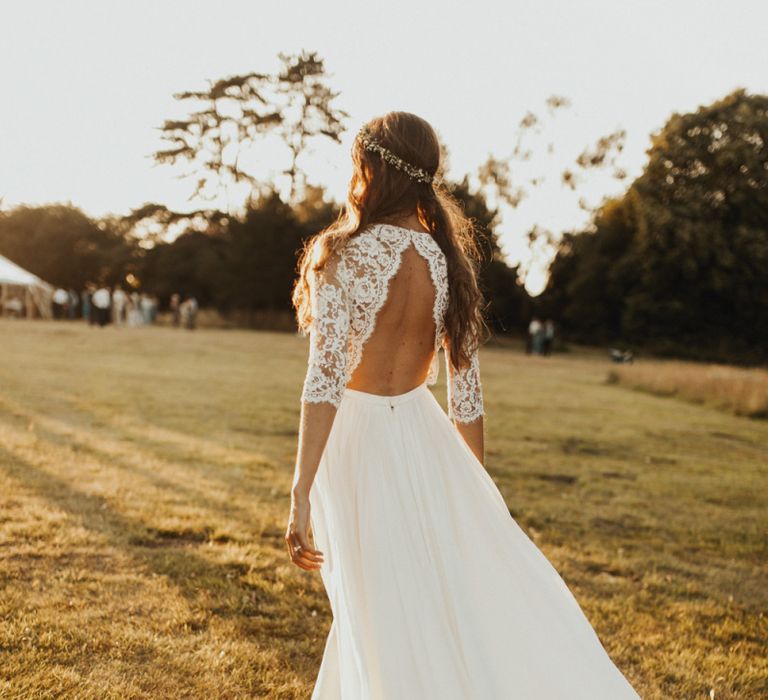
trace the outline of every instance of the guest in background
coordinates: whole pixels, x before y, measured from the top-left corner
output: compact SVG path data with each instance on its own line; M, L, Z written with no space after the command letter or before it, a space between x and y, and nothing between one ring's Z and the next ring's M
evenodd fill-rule
M69 304L69 294L65 288L57 288L54 292L52 297L54 318L60 319L65 318Z
M77 318L78 312L78 308L80 304L79 296L74 289L70 288L68 291L69 300L68 307L68 318L71 320Z
M146 325L150 325L152 322L152 301L150 297L147 293L143 293L140 298L139 303L140 309L142 316L143 323Z
M150 323L154 324L156 321L159 305L159 300L157 295L152 294L154 295L150 295L151 306L150 307Z
M135 291L130 294L127 311L127 323L129 327L135 327L143 325L144 321L141 310L141 298L138 292Z
M178 327L181 321L181 310L180 306L181 300L179 293L172 293L170 300L170 308L172 315L172 320L173 326Z
M112 297L113 322L120 327L125 322L125 313L128 297L120 285L116 285Z
M541 322L537 317L533 317L528 328L528 339L526 349L527 354L540 354L543 340L542 336L543 332L543 327Z
M543 354L547 356L551 355L555 334L555 325L552 319L548 319L544 322L543 333Z
M196 327L196 318L198 310L198 303L194 296L190 296L185 299L180 306L181 319L185 327L190 330L194 330Z
M85 288L81 294L81 300L82 316L87 322L91 324L95 322L92 306L92 295L94 291L94 285L90 283L87 283Z
M110 289L103 285L92 294L92 304L94 308L97 323L102 328L110 321L111 299Z

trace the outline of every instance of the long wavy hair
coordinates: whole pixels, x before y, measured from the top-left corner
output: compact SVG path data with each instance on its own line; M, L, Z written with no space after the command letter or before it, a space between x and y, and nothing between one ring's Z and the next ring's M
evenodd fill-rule
M442 184L420 182L382 160L377 153L366 150L357 137L352 148L353 173L349 186L347 200L336 221L306 241L299 256L298 277L293 287L292 300L300 332L308 333L311 322L309 273L323 268L327 259L368 226L375 223L396 223L415 213L436 241L447 259L449 302L444 321L451 364L456 369L467 366L474 350L485 340L488 329L483 314L485 302L478 284L477 269L482 258L473 222L465 216L459 203ZM414 114L403 112L391 112L368 122L365 126L370 136L403 160L433 175L441 172L442 152L437 135L429 123Z

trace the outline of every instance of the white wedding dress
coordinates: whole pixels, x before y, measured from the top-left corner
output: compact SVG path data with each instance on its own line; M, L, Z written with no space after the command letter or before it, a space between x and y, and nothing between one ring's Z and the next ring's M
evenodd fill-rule
M445 413L428 387L438 378L438 351L445 346L444 316L449 299L446 257L431 234L378 223L357 234L310 282L313 318L308 366L301 400L330 403L338 408L310 494L311 522L316 544L326 557L320 571L334 616L312 696L313 700L618 700L640 697L610 659L576 601L555 569L515 522L495 484L450 420L469 422L485 414L477 352L467 368L451 374L447 357L449 415ZM412 245L428 265L434 293L435 346L432 364L424 384L394 396L384 396L346 388L406 251Z

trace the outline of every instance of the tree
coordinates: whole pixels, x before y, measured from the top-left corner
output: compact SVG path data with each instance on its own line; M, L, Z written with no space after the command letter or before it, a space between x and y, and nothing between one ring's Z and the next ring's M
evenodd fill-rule
M299 161L309 142L321 136L327 137L338 144L341 140L341 136L345 129L344 122L350 115L332 105L339 95L326 84L327 76L323 60L315 53L303 52L300 56L280 55L283 66L277 77L278 90L282 98L282 120L279 127L280 135L290 151L291 163L284 173L290 177L290 190L289 201L295 202L299 194L303 194L306 187L306 176L299 166Z
M229 275L226 265L226 242L221 238L192 229L181 234L173 242L159 242L145 252L137 275L143 290L156 293L165 304L174 293L194 296L203 307L219 301L222 285L227 283Z
M228 275L219 292L220 306L250 311L259 310L290 310L291 287L295 275L296 251L300 248L306 232L298 221L292 208L280 199L276 192L262 198L256 206L249 208L243 220L234 220L229 227L225 260Z
M636 275L632 250L634 235L634 195L630 192L626 197L607 201L595 216L595 233L565 233L559 244L557 253L549 268L549 282L540 300L544 314L557 317L571 337L594 342L614 339L622 335L622 316L625 298L633 286Z
M527 112L516 126L513 149L508 155L501 157L491 154L477 171L477 178L482 192L499 211L499 217L503 218L522 205L532 191L543 187L552 177L552 173L559 173L557 185L566 191L565 196L577 198L578 205L583 211L594 212L594 205L590 204L581 188L588 175L609 172L611 177L622 181L627 175L619 162L627 132L620 129L599 138L594 145L585 147L571 162L571 156L560 154L556 141L549 132L559 127L557 123L562 112L570 107L570 100L563 96L553 95L545 101L546 111ZM556 252L560 235L537 223L528 230L527 238L529 253L525 268L530 269L545 265L552 260ZM542 157L532 158L538 151Z
M529 300L527 293L520 281L518 266L510 267L506 262L499 244L496 229L498 218L498 212L489 208L482 193L471 189L468 178L465 177L460 183L449 183L448 187L451 193L461 204L465 214L474 222L479 238L479 242L483 257L479 272L479 284L489 304L486 313L489 324L495 331L504 333L520 329L527 315Z
M308 197L295 206L284 203L276 191L266 193L252 201L242 217L212 216L206 213L185 217L152 205L147 205L133 214L137 217L144 216L140 221L165 221L182 227L182 233L172 240L157 237L150 248L144 251L142 266L137 274L144 288L167 300L173 292L193 293L203 305L213 305L221 311L291 311L291 289L296 273L297 253L306 238L326 226L336 215L336 204L326 200L323 189L311 187L307 191Z
M565 238L550 269L550 282L545 293L567 327L595 334L598 323L604 337L617 338L666 351L709 359L761 361L768 359L768 203L768 96L752 95L740 89L720 101L689 114L674 114L660 132L653 136L647 167L620 201L607 203L595 218L593 230Z
M161 138L169 143L169 147L152 154L157 163L174 165L181 161L189 164L190 170L181 177L195 176L196 185L190 198L214 199L231 185L245 182L255 186L255 179L239 166L243 151L254 146L258 137L281 120L279 109L270 103L266 95L270 80L269 76L257 73L242 74L210 82L208 90L180 92L174 95L175 99L195 105L186 119L165 121L161 128Z
M91 219L80 210L70 205L58 204L38 207L20 206L0 216L0 253L52 284L80 290L88 281L125 282L125 275L134 268L136 252L133 242L109 220L97 221Z
M190 198L213 200L223 195L229 200L232 188L247 192L246 201L272 190L273 182L260 182L250 166L259 163L258 145L265 145L265 136L274 135L282 139L288 152L289 165L284 172L290 179L289 201L293 202L307 179L300 167L300 159L312 141L323 136L339 143L347 113L334 106L339 93L330 90L323 60L315 53L304 52L297 56L280 54L281 68L276 75L253 72L212 81L206 90L181 92L173 96L190 107L185 119L168 120L160 127L161 137L169 146L152 154L157 163L173 165L186 164L189 169L181 177L195 177L196 185Z

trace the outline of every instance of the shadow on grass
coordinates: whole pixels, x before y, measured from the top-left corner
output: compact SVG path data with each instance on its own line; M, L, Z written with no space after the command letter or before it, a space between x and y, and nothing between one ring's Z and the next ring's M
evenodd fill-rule
M127 458L98 447L70 434L60 434L48 428L35 431L41 438L59 440L63 437L68 438L68 444L80 454L91 456L99 463L122 472L141 476L151 485L164 492L182 496L190 506L214 513L228 520L234 520L247 527L252 527L255 519L253 510L242 507L229 500L224 500L211 497L200 489L162 475L162 468L175 466L169 460L150 453L151 459L159 464L152 466L143 466L137 462L142 459L143 453L136 452L135 459ZM194 532L188 532L185 537L191 542L226 542L237 540L222 533L216 534L215 527L204 527ZM260 537L271 540L270 544L276 545L283 534L269 529L253 534ZM229 489L235 491L242 491L245 486L254 486L234 479L223 480L223 484ZM176 532L179 538L183 539L186 535L174 530L154 529L155 534L170 541ZM255 492L249 492L256 503L266 495L264 487ZM203 476L210 476L209 472L200 467ZM184 469L190 468L189 463L184 463Z
M254 513L235 504L230 500L218 500L201 490L179 480L172 480L160 475L159 471L164 467L188 470L206 480L220 484L226 491L242 493L246 491L256 501L276 496L275 475L272 467L263 463L263 471L245 470L245 478L239 474L243 468L241 464L234 465L234 470L224 467L212 468L212 462L201 458L199 454L187 454L180 464L160 452L139 444L132 436L128 438L97 434L89 430L69 414L66 420L36 413L30 408L4 400L5 404L17 418L22 418L34 425L35 435L53 445L65 446L108 466L140 474L158 488L174 493L184 494L191 505L196 505L248 525L253 523ZM267 531L258 534L274 539L282 537L282 533ZM155 462L155 466L141 466L140 461ZM220 459L227 450L216 446ZM120 432L121 427L113 423L110 428ZM190 441L198 441L197 436L189 436ZM177 439L181 442L185 436L180 433ZM288 493L286 488L285 497L287 503Z
M317 606L314 596L295 595L301 582L286 579L282 594L278 595L262 582L274 578L274 568L268 564L260 571L258 567L241 563L219 564L211 561L193 549L199 547L205 533L193 530L175 533L160 533L118 512L106 498L77 489L65 480L0 446L0 469L20 484L70 516L79 524L102 537L107 543L125 551L142 570L166 577L187 601L193 613L192 629L206 630L213 616L229 620L244 637L255 637L256 644L274 653L280 664L309 681L313 669L310 664L319 653L300 640L306 639L306 620ZM286 615L285 597L290 597L292 615ZM284 644L279 640L289 640L300 643Z

